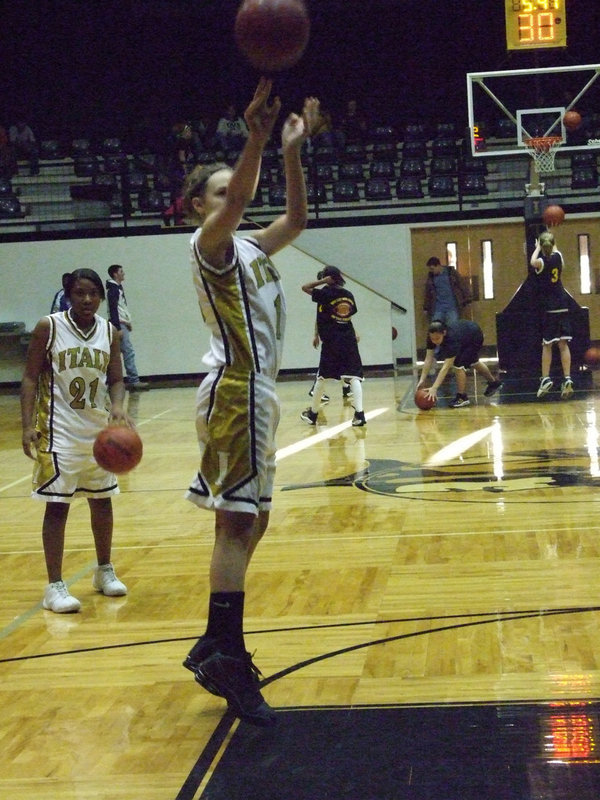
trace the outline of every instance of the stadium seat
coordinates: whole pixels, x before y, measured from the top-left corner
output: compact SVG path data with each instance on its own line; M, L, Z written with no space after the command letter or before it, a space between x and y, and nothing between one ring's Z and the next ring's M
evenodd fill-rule
M457 164L456 159L449 157L435 157L431 159L430 168L430 175L454 175L457 171Z
M281 206L285 205L286 201L286 190L285 185L280 185L276 184L269 187L268 194L268 202L270 206Z
M595 151L583 152L572 153L571 158L571 167L573 170L586 167L596 169L597 169L597 156Z
M72 140L70 149L71 155L74 159L81 156L93 155L91 143L88 138L76 138Z
M347 144L339 154L339 159L340 163L364 163L367 159L365 147L361 144Z
M418 198L423 198L424 195L420 178L414 177L401 177L396 184L396 195L399 199Z
M332 146L320 146L315 149L314 158L315 163L322 164L330 164L332 165L337 164L338 158L336 149Z
M386 178L388 179L396 177L395 169L393 163L386 161L374 161L370 163L369 173L371 178Z
M454 178L450 176L439 175L430 177L428 181L428 189L430 197L447 197L456 195L456 191L454 183Z
M409 177L426 178L426 170L424 160L419 158L406 158L401 161L400 168L400 173L401 177Z
M173 188L171 178L167 173L163 172L159 172L154 175L153 184L153 188L161 192L165 191L169 191Z
M316 164L315 166L314 173L317 181L325 183L332 182L334 178L333 173L333 168L331 164Z
M516 137L516 125L509 118L503 118L498 120L495 127L495 132L497 137L501 139L512 138Z
M425 140L408 140L403 143L402 150L402 158L412 158L427 159L427 146Z
M362 181L364 178L363 168L362 163L354 162L348 163L340 163L338 171L338 178L341 180L347 180Z
M395 128L390 125L377 125L372 127L368 133L368 138L371 143L391 143L395 145L398 138Z
M455 138L444 137L433 139L431 146L432 157L456 157L457 153L457 146Z
M134 157L133 166L134 171L152 174L156 172L158 164L158 159L155 153L139 153Z
M333 184L333 200L338 203L353 202L360 200L360 197L357 183L353 181L343 180L339 180Z
M462 175L459 182L461 195L480 195L488 193L485 176L474 173Z
M24 216L24 213L19 200L15 194L4 194L0 196L0 218L20 218Z
M40 158L48 160L57 160L65 157L65 153L59 141L55 139L51 139L47 140L42 140L40 144Z
M457 132L457 128L456 123L447 121L448 122L438 122L435 126L435 137L443 137L456 138Z
M95 156L90 154L91 155L80 155L74 158L74 172L77 177L88 177L96 175L99 170L98 160Z
M488 170L487 163L485 159L481 157L469 156L463 156L461 163L461 169L463 173L488 175Z
M428 137L427 125L423 122L413 122L405 125L403 135L404 141L415 141L413 140L427 141Z
M100 173L95 175L93 181L93 185L101 187L106 187L115 192L118 188L118 183L116 175L112 173Z
M138 204L139 210L145 213L152 213L150 212L162 213L165 209L165 202L162 192L155 189L146 188L138 195Z
M372 201L378 201L391 200L392 198L390 183L387 178L369 178L365 184L365 199Z
M306 187L307 191L307 200L309 204L314 205L316 202L320 205L328 203L328 199L326 187L322 184L315 187L315 184L309 182Z
M105 172L120 173L118 174L129 171L129 160L127 155L123 152L117 154L105 155L103 160L104 170Z
M598 173L595 167L583 167L572 170L571 189L597 188L598 184Z
M146 173L135 171L137 172L131 172L124 176L123 183L124 181L124 188L130 192L137 193L148 189L148 181Z
M14 192L11 180L8 178L0 177L0 196L13 195Z
M101 148L102 155L120 155L123 151L122 144L120 138L116 137L108 137L103 140Z
M278 167L280 163L277 148L265 148L263 152L262 159L262 165L266 167L272 167L270 168Z
M395 143L387 142L378 142L373 145L372 152L372 159L375 161L386 161L393 163L397 161L398 157L398 151Z

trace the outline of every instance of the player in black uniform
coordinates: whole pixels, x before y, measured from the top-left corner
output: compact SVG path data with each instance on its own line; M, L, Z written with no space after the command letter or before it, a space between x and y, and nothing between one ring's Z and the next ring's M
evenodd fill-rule
M436 357L436 347L438 358L444 362L432 386L424 389L430 398L437 399L437 392L452 367L455 371L457 395L449 405L452 409L470 405L466 390L466 370L471 367L485 378L488 383L483 396L490 397L502 387L501 381L494 378L487 365L479 360L479 354L484 339L482 331L478 324L469 320L462 319L448 326L440 320L433 320L429 326L425 358L417 389L423 385Z
M317 280L303 285L302 290L311 296L313 302L317 303L317 330L321 343L321 353L318 374L313 393L312 406L302 412L301 419L311 425L317 425L318 410L326 387L326 380L348 380L351 388L355 412L352 422L352 426L359 427L366 425L363 404L362 388L363 372L356 334L351 318L358 311L353 294L344 287L345 282L340 270L334 266L327 266L318 273Z
M561 386L561 398L566 399L573 393L573 382L570 376L571 356L568 342L572 339L568 310L569 302L568 295L562 283L561 277L564 264L562 254L557 250L553 234L549 231L545 231L540 236L530 260L541 306L544 312L542 327L542 352L541 369L542 375L537 395L539 399L549 392L554 384L549 376L551 364L553 343L557 344L564 376Z

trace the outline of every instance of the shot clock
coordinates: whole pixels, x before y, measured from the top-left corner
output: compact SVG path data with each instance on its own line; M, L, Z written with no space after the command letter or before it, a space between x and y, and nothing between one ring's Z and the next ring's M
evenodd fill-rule
M508 50L523 50L566 47L567 43L566 30L566 0L505 0L506 37Z

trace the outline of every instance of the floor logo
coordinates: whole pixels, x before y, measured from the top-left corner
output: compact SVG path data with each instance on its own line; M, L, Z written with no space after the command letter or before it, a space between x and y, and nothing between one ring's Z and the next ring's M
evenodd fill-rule
M320 487L353 487L371 493L404 499L413 499L450 502L498 502L501 496L505 502L588 502L600 499L600 471L588 450L535 450L503 455L501 467L482 457L464 458L441 466L427 467L394 460L374 459L361 471L327 481L284 486L283 491Z

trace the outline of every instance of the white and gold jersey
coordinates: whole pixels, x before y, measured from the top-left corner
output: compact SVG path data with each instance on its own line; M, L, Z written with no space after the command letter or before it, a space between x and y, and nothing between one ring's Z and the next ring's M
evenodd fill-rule
M91 452L95 435L107 424L110 405L107 386L107 374L113 330L107 320L96 315L93 327L87 333L81 332L67 311L49 315L50 327L46 361L39 378L36 402L36 429L42 434L37 448L42 452Z
M191 256L193 276L203 319L211 331L210 351L202 359L209 368L231 367L236 370L259 373L272 380L276 379L280 366L286 314L285 298L279 275L271 261L254 240L233 236L233 258L225 270L217 270L205 261L200 254L198 244L201 229L197 229L191 240Z

